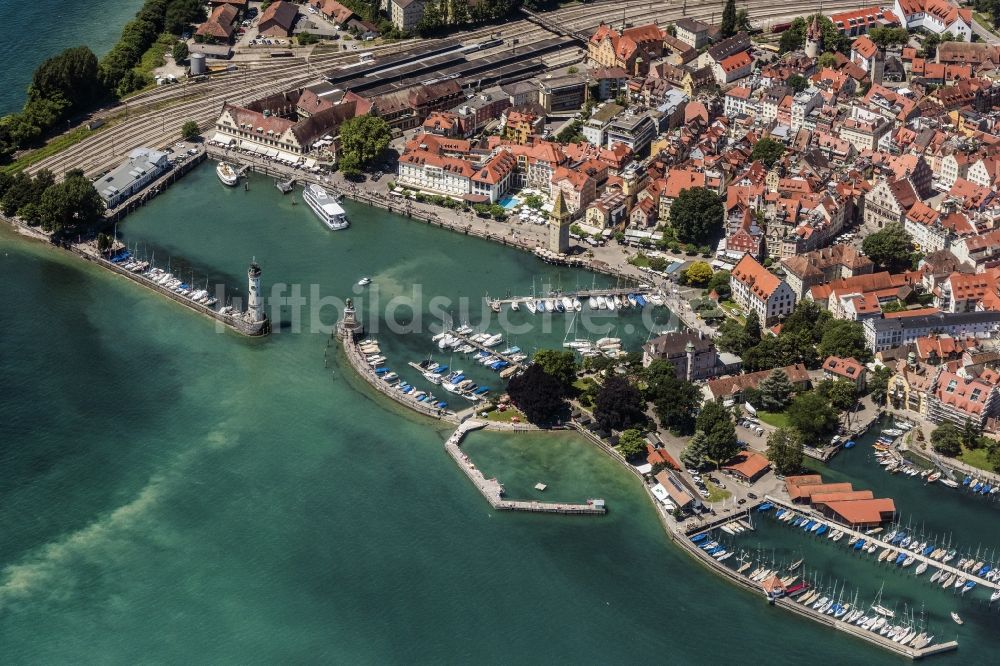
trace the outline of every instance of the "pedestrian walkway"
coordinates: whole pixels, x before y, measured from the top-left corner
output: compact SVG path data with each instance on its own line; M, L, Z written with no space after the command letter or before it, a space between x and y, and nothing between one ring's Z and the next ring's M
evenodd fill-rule
M461 442L468 432L486 427L488 423L471 419L463 422L459 426L445 442L445 449L493 508L498 510L521 511L546 513L598 515L607 513L602 499L592 499L583 504L532 501L528 500L512 500L504 499L504 486L495 478L487 478L460 448Z

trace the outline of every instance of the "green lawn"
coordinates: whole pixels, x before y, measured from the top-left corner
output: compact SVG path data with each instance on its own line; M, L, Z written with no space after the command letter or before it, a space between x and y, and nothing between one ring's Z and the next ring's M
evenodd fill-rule
M527 422L523 414L517 410L510 407L501 413L499 410L490 411L487 417L487 421L500 422L511 422L514 416L518 417L521 423Z
M963 451L957 458L967 464L986 471L994 471L987 458L987 448L982 448L973 450L963 447Z
M762 410L757 412L757 418L763 422L776 427L788 427L789 424L788 417L785 413L774 413L763 411Z
M722 501L731 497L731 493L727 490L721 488L710 481L706 480L705 485L709 495L707 499L708 502L713 502Z

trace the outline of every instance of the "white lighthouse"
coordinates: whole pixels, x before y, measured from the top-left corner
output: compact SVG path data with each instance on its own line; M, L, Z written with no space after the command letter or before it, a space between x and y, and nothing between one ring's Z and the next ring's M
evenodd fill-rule
M261 269L254 259L251 263L248 270L248 305L246 315L246 319L250 322L259 322L264 321L265 317L263 299L261 291Z

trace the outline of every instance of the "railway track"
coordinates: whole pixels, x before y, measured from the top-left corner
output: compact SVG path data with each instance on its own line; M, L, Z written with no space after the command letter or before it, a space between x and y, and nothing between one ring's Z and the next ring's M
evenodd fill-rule
M184 121L193 120L204 130L211 126L224 102L243 103L262 96L315 83L332 68L356 63L357 51L317 54L317 55L278 61L249 61L242 71L219 76L208 82L162 87L128 100L128 118L32 166L30 172L46 168L59 175L72 168L82 168L89 175L93 176L120 162L124 154L136 147L168 145L177 139ZM679 3L656 0L632 8L627 20L634 25L655 21L662 24L685 16L705 20L722 15L723 0L688 5L685 15ZM601 21L613 21L621 3L608 0L547 12L546 17L570 30L592 32ZM500 26L492 26L457 34L454 38L465 43L472 43L496 35L506 40L516 38L523 47L551 37L551 32L523 18ZM816 8L813 2L770 0L749 6L752 19L767 20L800 15ZM414 40L367 49L378 56L396 53L414 47ZM831 10L856 8L857 0L828 0L824 9ZM470 60L478 59L510 48L510 43L468 55ZM568 63L557 55L551 60Z

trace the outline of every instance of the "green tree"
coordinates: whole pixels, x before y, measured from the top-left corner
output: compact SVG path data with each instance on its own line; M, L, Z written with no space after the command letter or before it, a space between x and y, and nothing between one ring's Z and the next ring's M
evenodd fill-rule
M738 453L740 449L731 413L726 411L713 415L711 419L703 419L705 427L699 431L704 433L706 446L706 454L709 460L714 463L715 467L719 467Z
M731 295L730 279L731 275L729 270L719 270L713 274L706 287L710 292L714 290L717 294L720 300L728 299Z
M905 46L909 40L909 32L904 28L875 27L869 31L868 36L876 45L884 49L890 46Z
M793 311L783 322L781 331L783 335L803 336L815 343L819 342L828 323L833 319L829 311L822 308L812 300L799 300Z
M809 86L809 81L803 76L799 74L794 74L787 79L786 84L796 93L806 90Z
M693 286L704 286L711 278L713 274L711 266L708 263L699 261L692 264L685 270L684 275L686 283Z
M869 375L866 382L866 386L872 400L875 405L884 405L888 394L888 382L893 373L891 369L885 366L879 365Z
M820 388L820 393L825 396L832 406L838 410L845 412L853 408L857 401L857 387L853 382L842 380L832 381L828 380L823 382Z
M811 442L821 445L837 430L839 423L837 413L825 398L816 391L806 391L797 394L787 409L787 414L790 425L799 431L806 442Z
M563 388L559 380L549 375L538 365L532 364L522 374L511 379L506 389L514 405L523 412L530 422L536 424L548 424L557 420L566 407L563 397Z
M743 356L747 349L752 345L746 334L744 326L734 319L726 319L719 328L719 333L715 341L717 349L735 354L739 356Z
M746 316L744 327L744 331L748 343L751 347L757 344L761 341L761 325L759 317L756 311L750 311Z
M300 45L305 46L313 44L318 43L320 40L319 36L313 34L306 31L303 31L297 35L297 40Z
M737 29L737 14L735 0L726 0L722 13L721 19L720 30L722 38L727 38L735 34Z
M779 160L784 152L785 147L781 142L766 136L755 143L751 155L751 160L755 161L760 160L769 170Z
M802 436L795 428L779 428L770 434L767 441L767 457L772 464L776 473L783 475L788 475L796 473L801 470L804 458Z
M196 121L188 120L181 126L181 135L184 140L190 141L195 139L200 136L200 129Z
M732 421L732 413L720 403L713 401L709 401L704 404L698 414L695 424L696 431L710 432L718 423L725 421Z
M641 456L647 454L647 442L641 431L637 429L627 429L620 434L618 445L615 448L627 459L633 459Z
M818 57L817 64L822 68L834 68L838 62L835 54L827 50Z
M681 453L681 461L687 468L696 469L701 469L706 465L709 459L708 452L708 447L706 437L703 432L697 432L691 439L688 444Z
M186 42L180 41L172 48L172 56L176 64L180 64L189 57L189 49Z
M83 175L82 171L73 171L68 173L62 182L47 187L38 202L39 219L44 229L52 231L77 231L88 230L103 222L105 203L89 180Z
M981 447L981 430L968 418L966 418L963 429L962 436L962 441L965 446L970 449L976 449Z
M662 425L678 435L688 435L694 432L696 412L701 401L701 391L692 383L678 378L672 364L663 360L655 360L646 370L646 379L647 383L646 396L653 404L656 415Z
M987 460L994 472L1000 472L1000 445L999 445L991 440L992 443L989 445L987 453Z
M533 359L535 364L540 365L545 372L559 381L563 388L564 393L568 392L576 378L576 373L578 369L574 353L570 351L565 351L550 349L543 349L536 352Z
M867 236L862 243L862 248L865 254L874 262L892 272L903 270L909 267L912 248L912 239L900 223L890 223L879 231Z
M594 417L601 426L607 429L622 430L643 424L647 421L644 409L645 405L639 390L624 378L616 375L612 375L607 378L595 397Z
M99 252L103 254L107 252L111 249L112 245L112 238L105 233L101 233L96 237L97 248Z
M814 16L797 17L788 29L782 32L779 43L779 51L783 53L803 49L807 29ZM826 50L848 54L852 39L842 35L829 18L822 15L817 15L823 36L823 45Z
M376 160L383 154L390 144L392 137L391 129L386 121L378 116L364 115L349 119L342 124L340 130L341 153L344 158L353 157L357 162L357 168L364 168Z
M794 388L786 373L780 369L775 369L758 386L761 396L761 402L758 406L767 411L781 411L789 404Z
M818 345L817 350L820 356L824 358L832 355L844 358L852 358L864 362L870 358L870 353L866 346L864 335L864 330L860 323L854 321L838 319L830 322L827 326Z
M750 21L748 12L745 8L737 11L736 18L736 30L739 31L751 32L753 28Z
M721 231L724 214L724 206L718 195L709 189L701 187L683 189L670 208L670 222L680 242L698 244L709 242L713 236Z
M962 430L950 422L944 422L933 431L930 438L933 447L936 452L949 457L955 457L961 454Z

